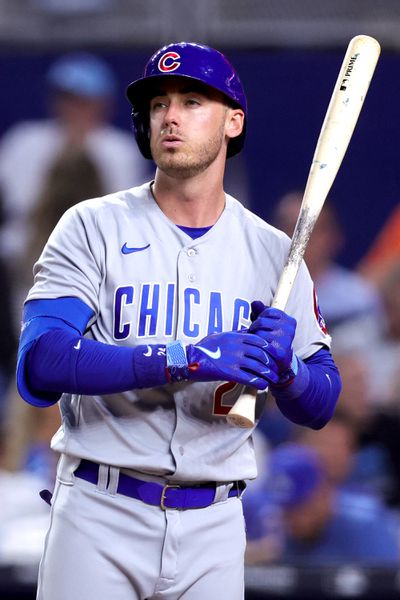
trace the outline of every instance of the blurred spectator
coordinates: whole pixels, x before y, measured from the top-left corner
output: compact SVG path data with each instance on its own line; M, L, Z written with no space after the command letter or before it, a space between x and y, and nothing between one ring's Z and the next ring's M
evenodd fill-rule
M11 565L31 565L36 568L42 552L45 535L48 525L50 513L49 508L40 497L38 492L43 485L43 480L35 474L24 472L11 472L5 468L3 457L3 449L4 431L0 426L0 481L1 499L0 522L0 564Z
M52 64L47 74L50 115L47 119L22 122L11 128L4 136L0 145L0 189L4 201L6 221L2 231L0 251L10 261L20 257L26 250L26 243L32 214L39 198L42 194L45 180L52 164L68 145L83 147L99 171L105 193L127 188L142 182L146 179L148 166L139 153L133 135L117 128L110 124L116 80L108 65L96 56L86 53L73 53L61 57Z
M361 346L374 338L380 328L381 310L379 296L374 287L360 275L338 264L336 258L343 247L344 243L343 233L332 205L328 201L321 212L313 231L305 253L305 260L315 284L320 307L330 333L334 335L334 345L339 338L343 339L343 344L352 345L357 344ZM276 207L272 220L273 224L291 237L297 220L303 195L296 191L287 194L281 198Z
M32 283L32 271L33 265L39 257L50 234L65 211L78 202L91 198L99 197L105 194L101 173L84 147L70 145L65 147L48 169L41 193L32 211L30 236L27 240L27 252L18 271L20 276L24 273L23 297L25 298L28 289Z
M347 421L355 433L355 453L353 465L345 482L347 486L381 497L383 501L400 509L400 413L397 407L389 408L374 398L375 392L371 381L375 376L375 367L379 362L378 354L375 356L372 347L370 360L366 352L362 354L357 351L335 353L335 360L342 378L342 389L336 409L336 417ZM320 444L324 444L324 430L320 430ZM308 436L304 433L301 438L309 440L313 437L315 441L318 436ZM325 454L328 450L328 445L325 445ZM338 459L342 456L339 450Z
M277 407L275 399L271 393L267 393L265 406L257 426L257 431L264 436L269 446L275 447L282 443L295 438L299 429L303 429L300 426L288 420Z
M12 318L12 305L11 284L9 271L5 262L0 256L0 287L1 291L0 298L0 338L1 342L0 347L0 427L4 418L5 408L5 399L9 384L15 369L15 355L17 347L17 340ZM0 227L3 221L3 208L0 197Z
M400 204L397 205L389 216L383 227L369 249L366 254L360 262L359 271L362 275L376 284L379 283L384 275L394 262L400 262Z
M11 285L9 274L5 264L0 257L0 289L2 290L0 296L0 362L0 424L3 419L6 410L5 403L5 399L8 388L15 369L16 351L17 343L15 329L12 317L12 298L10 293Z
M4 450L3 465L7 472L18 472L30 474L39 481L36 493L42 488L54 486L57 463L59 457L56 452L50 450L50 440L61 424L60 415L58 405L52 406L48 414L33 406L26 406L18 395L13 384L8 400L9 404L8 417L5 422L6 428L4 436Z
M269 547L281 548L280 554L273 557L274 561L303 566L324 566L357 563L367 566L397 566L400 556L398 545L398 523L394 515L378 502L366 497L355 505L346 505L337 500L337 488L329 479L317 450L300 444L283 444L272 452L269 458L269 475L266 479L264 490L253 494L253 498L244 499L245 516L251 525L251 531L257 531L257 536L254 541L249 534L247 565L271 561L271 554L264 558L261 551L263 538L275 540ZM277 517L280 513L281 523L277 526Z
M355 466L358 447L358 430L353 426L352 422L340 413L337 410L330 422L321 430L315 430L303 428L299 429L295 438L296 442L311 448L317 450L326 472L326 476L331 484L345 489L348 480Z
M52 230L65 211L79 201L104 195L103 184L98 169L84 148L79 146L67 146L49 168L42 193L35 206L31 220L31 233L26 254L22 258L18 283L20 297L24 299L31 284L33 264L38 258ZM10 387L7 399L8 411L6 444L4 462L8 470L15 471L21 469L42 478L43 485L52 486L58 457L50 448L50 441L60 424L60 415L58 405L51 406L49 411L43 411L26 403L21 401L14 382Z
M384 312L383 326L380 336L372 346L367 348L369 358L374 364L374 374L372 382L372 392L376 401L387 407L391 407L398 410L400 394L400 381L399 377L400 371L400 256L397 260L393 260L382 275L378 284L378 288L381 295ZM397 234L400 238L400 229Z

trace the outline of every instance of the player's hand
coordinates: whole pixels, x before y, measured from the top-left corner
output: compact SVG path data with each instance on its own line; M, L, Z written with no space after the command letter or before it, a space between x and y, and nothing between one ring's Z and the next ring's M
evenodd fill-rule
M174 369L169 369L172 381L184 379L194 381L233 381L254 387L261 390L265 389L272 380L278 382L275 372L270 369L269 365L271 358L265 350L265 341L257 335L238 331L211 334L196 344L186 346L187 366L182 368Z
M278 384L288 383L295 375L293 368L293 351L292 346L297 324L296 320L284 312L276 308L265 307L261 302L257 301L252 303L252 313L251 317L253 321L249 328L249 333L253 333L264 339L267 345L266 351L270 357L270 369L274 371L276 375Z
M235 331L209 335L198 343L187 347L187 356L189 365L190 379L203 381L212 380L223 380L234 381L247 385L251 385L261 390L266 388L271 381L277 379L274 371L270 369L270 357L266 351L265 342L260 336L246 332Z

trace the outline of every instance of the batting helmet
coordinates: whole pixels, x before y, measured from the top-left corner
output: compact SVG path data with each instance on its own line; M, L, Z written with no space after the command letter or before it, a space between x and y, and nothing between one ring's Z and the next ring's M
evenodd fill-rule
M243 88L239 78L233 67L223 54L212 48L194 43L179 42L168 45L160 49L151 57L146 66L142 77L134 81L127 87L126 94L128 99L132 105L132 117L136 139L140 150L145 158L152 158L150 149L149 130L149 110L148 101L155 86L154 84L164 77L170 75L187 78L201 82L214 89L222 92L230 105L241 108L245 114L245 120L242 133L228 142L227 157L235 156L242 149L244 141L247 111L247 103Z

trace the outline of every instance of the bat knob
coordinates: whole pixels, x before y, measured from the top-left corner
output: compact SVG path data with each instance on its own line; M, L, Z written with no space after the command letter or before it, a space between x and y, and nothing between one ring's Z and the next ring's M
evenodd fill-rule
M238 399L227 415L227 420L231 425L242 428L246 428L248 429L254 427L255 423L256 390L254 393L243 393Z

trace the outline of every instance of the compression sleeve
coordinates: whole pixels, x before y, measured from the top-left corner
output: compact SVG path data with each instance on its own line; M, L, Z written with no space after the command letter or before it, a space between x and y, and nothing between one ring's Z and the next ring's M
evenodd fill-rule
M63 392L80 393L109 393L141 387L155 386L165 382L165 347L143 346L128 348L104 344L82 337L94 313L91 308L78 298L65 297L54 299L31 300L25 304L17 361L17 388L22 398L30 404L41 407L49 406L57 402Z
M61 298L31 300L25 303L17 357L16 380L18 390L22 398L33 405L42 406L48 406L55 403L61 395L54 392L43 393L40 397L35 398L27 384L26 373L26 359L33 344L45 333L55 328L62 328L71 329L82 335L94 314L93 310L81 300L75 297L60 297Z
M35 392L47 393L51 392L96 395L110 394L145 387L154 387L167 383L166 370L165 346L149 345L140 345L132 348L115 346L84 338L72 330L63 329L51 329L35 341L29 352L26 363L26 375L29 388Z
M320 429L329 421L333 414L341 389L341 382L338 370L329 351L325 347L303 361L298 358L298 372L292 383L285 387L271 386L271 391L281 412L292 422L310 427L314 429Z

